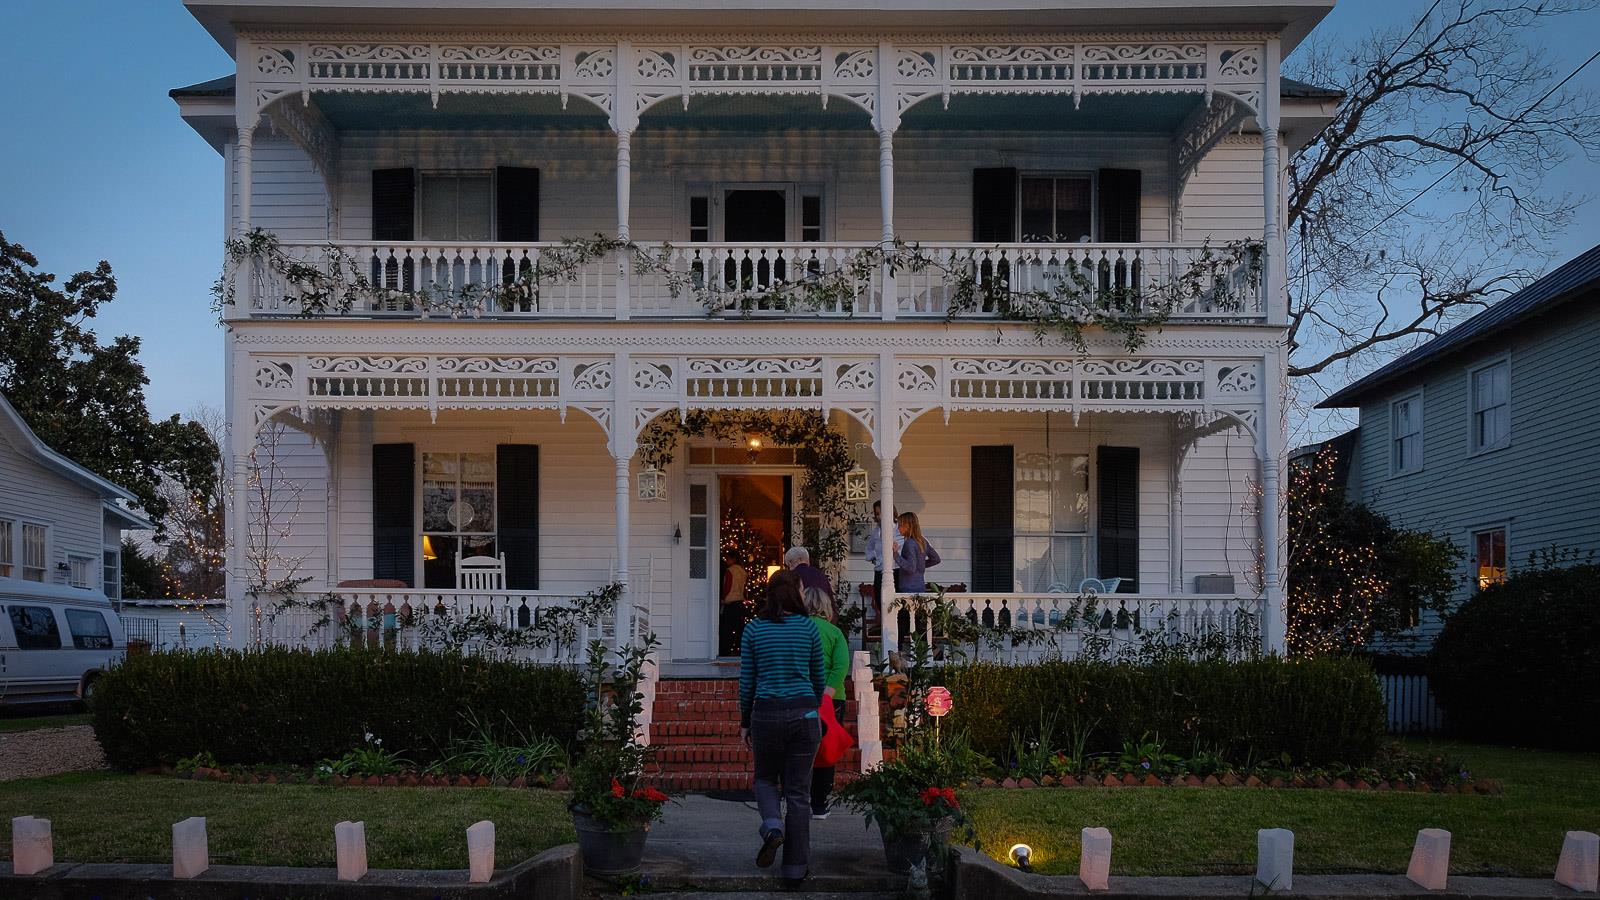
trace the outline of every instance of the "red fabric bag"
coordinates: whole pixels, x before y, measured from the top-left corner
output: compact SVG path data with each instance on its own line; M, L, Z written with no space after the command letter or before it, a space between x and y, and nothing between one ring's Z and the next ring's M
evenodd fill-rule
M853 737L837 720L833 700L825 697L818 711L824 726L824 733L814 761L814 768L835 767L854 743Z

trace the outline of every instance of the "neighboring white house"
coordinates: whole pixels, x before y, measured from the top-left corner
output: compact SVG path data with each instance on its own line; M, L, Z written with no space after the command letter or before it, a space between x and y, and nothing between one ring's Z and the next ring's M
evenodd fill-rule
M1286 157L1331 117L1338 95L1280 79L1280 64L1333 2L1035 0L830 2L424 2L188 0L186 6L238 63L230 76L171 92L185 120L223 156L228 236L267 229L287 256L327 272L323 286L369 282L375 289L316 297L260 258L233 267L226 321L230 475L235 505L228 595L237 635L292 640L283 617L245 597L261 562L302 579L305 600L336 591L341 608L389 627L408 610L486 608L507 620L613 581L623 582L633 626L658 633L670 660L717 656L720 526L736 495L781 509L790 537L804 533L803 453L686 438L659 472L640 457L650 423L719 410L813 410L846 436L872 497L919 516L965 609L1042 623L1090 577L1122 579L1112 607L1187 629L1249 619L1269 648L1283 646L1282 510L1286 300L1282 222ZM1045 289L1082 276L1092 303L1180 295L1169 321L1131 352L1115 334L1090 330L1085 349L979 304L952 314L960 283ZM503 587L462 589L455 550L506 559ZM636 268L631 245L575 261L561 239L601 236L632 242L656 260ZM848 289L807 307L764 300L802 279ZM462 286L495 287L539 265L571 275L485 298ZM895 239L917 245L894 265L858 265ZM850 585L873 580L859 551L841 573Z
M120 597L122 535L124 531L154 528L146 518L123 507L121 503L136 503L133 493L95 474L42 443L5 398L0 395L0 594L10 583L22 588L28 583L66 586L84 591L84 596L114 600Z
M1397 526L1426 531L1453 542L1464 554L1457 603L1537 560L1535 555L1554 552L1566 562L1587 561L1600 553L1600 273L1600 246L1596 246L1419 347L1334 393L1319 406L1359 410L1359 428L1335 440L1347 455L1349 497L1389 517ZM1408 643L1426 647L1442 626L1438 615L1422 613Z

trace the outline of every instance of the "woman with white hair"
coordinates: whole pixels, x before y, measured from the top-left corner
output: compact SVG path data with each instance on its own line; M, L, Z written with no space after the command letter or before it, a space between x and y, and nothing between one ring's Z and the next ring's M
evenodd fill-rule
M833 701L836 720L843 722L845 714L844 683L849 667L849 652L847 640L840 629L833 623L834 609L832 596L814 587L807 587L803 592L807 613L817 628L821 642L824 671L824 702ZM829 798L834 784L835 766L813 768L811 783L811 807L813 819L826 819L829 814Z

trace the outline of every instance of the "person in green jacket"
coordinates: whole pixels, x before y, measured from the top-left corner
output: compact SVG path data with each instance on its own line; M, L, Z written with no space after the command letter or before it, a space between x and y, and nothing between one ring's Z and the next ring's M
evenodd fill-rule
M847 640L842 632L832 621L834 614L832 598L825 592L815 587L807 587L804 592L807 611L820 636L824 671L824 698L833 702L837 720L842 724L845 716L844 683L850 666L850 654ZM830 813L829 798L834 785L835 767L814 767L811 783L811 798L812 818L818 820L826 819Z

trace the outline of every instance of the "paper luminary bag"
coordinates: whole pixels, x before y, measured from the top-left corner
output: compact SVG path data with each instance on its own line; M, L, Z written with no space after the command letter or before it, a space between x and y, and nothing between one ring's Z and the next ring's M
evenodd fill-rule
M825 698L818 711L824 726L824 733L814 763L814 767L823 768L835 766L854 743L852 736L837 720L832 699Z

